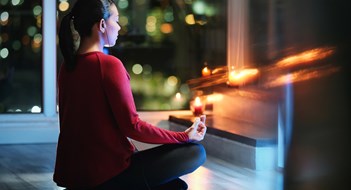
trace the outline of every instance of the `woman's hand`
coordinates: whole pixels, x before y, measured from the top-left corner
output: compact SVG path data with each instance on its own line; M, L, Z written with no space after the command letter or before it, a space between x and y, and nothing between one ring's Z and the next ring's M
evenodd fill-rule
M203 115L201 116L196 118L192 126L185 130L185 133L187 133L190 141L199 141L203 140L204 137L206 133L207 128L205 124L206 116L207 115Z

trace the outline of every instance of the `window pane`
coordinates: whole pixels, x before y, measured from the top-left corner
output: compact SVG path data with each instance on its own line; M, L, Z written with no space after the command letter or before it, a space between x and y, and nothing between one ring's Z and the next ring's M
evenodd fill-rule
M0 113L40 113L42 106L42 0L37 0L26 1L22 0L13 1L7 0L0 0L1 9L0 12Z
M132 87L138 109L148 110L189 109L188 103L192 95L186 82L190 79L200 77L202 69L205 63L210 67L226 64L226 1L222 0L216 1L207 1L203 0L199 1L158 1L154 0L146 1L132 1L120 0L118 4L121 14L120 23L122 27L118 44L110 52L118 57L123 61L131 75L132 79ZM182 99L176 99L177 92ZM138 67L142 68L142 72L137 70Z
M116 46L108 49L109 53L121 59L131 76L131 83L137 109L140 110L162 110L189 109L188 103L192 95L186 82L190 79L200 77L202 69L205 63L210 67L214 67L220 65L226 65L226 24L227 20L226 11L226 0L218 0L214 1L206 0L197 1L177 0L119 0L115 1L120 14L119 24L122 28L119 33L119 37ZM68 12L67 5L71 5L76 1L58 1L59 19ZM58 60L61 64L62 57L58 48Z

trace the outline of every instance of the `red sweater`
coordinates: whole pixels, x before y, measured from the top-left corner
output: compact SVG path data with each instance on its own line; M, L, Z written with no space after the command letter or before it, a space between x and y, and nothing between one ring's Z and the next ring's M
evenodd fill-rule
M180 143L189 141L186 132L175 132L162 129L154 126L139 119L135 106L130 85L130 78L121 61L115 57L98 52L92 52L78 56L75 70L70 72L66 70L65 64L62 65L59 76L59 105L60 133L58 142L54 180L58 185L70 188L87 188L96 186L104 182L118 174L129 166L130 162L130 158L134 151L134 147L129 141L127 137L140 141L148 143L162 144L169 143Z

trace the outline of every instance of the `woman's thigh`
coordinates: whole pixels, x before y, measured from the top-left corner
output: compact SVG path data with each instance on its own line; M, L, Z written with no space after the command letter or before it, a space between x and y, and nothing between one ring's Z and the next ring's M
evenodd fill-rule
M163 145L147 150L136 152L132 157L130 166L123 172L108 182L105 186L116 186L123 187L120 189L148 189L168 182L181 176L192 172L204 163L206 159L206 152L201 144L191 143L184 144L171 144Z
M162 146L137 153L134 156L143 166L144 175L149 185L153 186L165 183L181 176L192 172L204 163L206 159L206 154L204 149L202 145L194 143L188 143L186 144L176 144L162 145Z

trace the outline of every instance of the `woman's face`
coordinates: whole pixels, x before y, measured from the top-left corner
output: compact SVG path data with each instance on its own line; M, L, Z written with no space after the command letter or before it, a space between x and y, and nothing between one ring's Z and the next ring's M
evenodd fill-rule
M115 45L118 37L118 33L121 28L118 22L119 22L119 13L116 6L113 3L110 7L110 11L111 13L110 17L106 20L106 29L105 46L107 47L111 47Z

